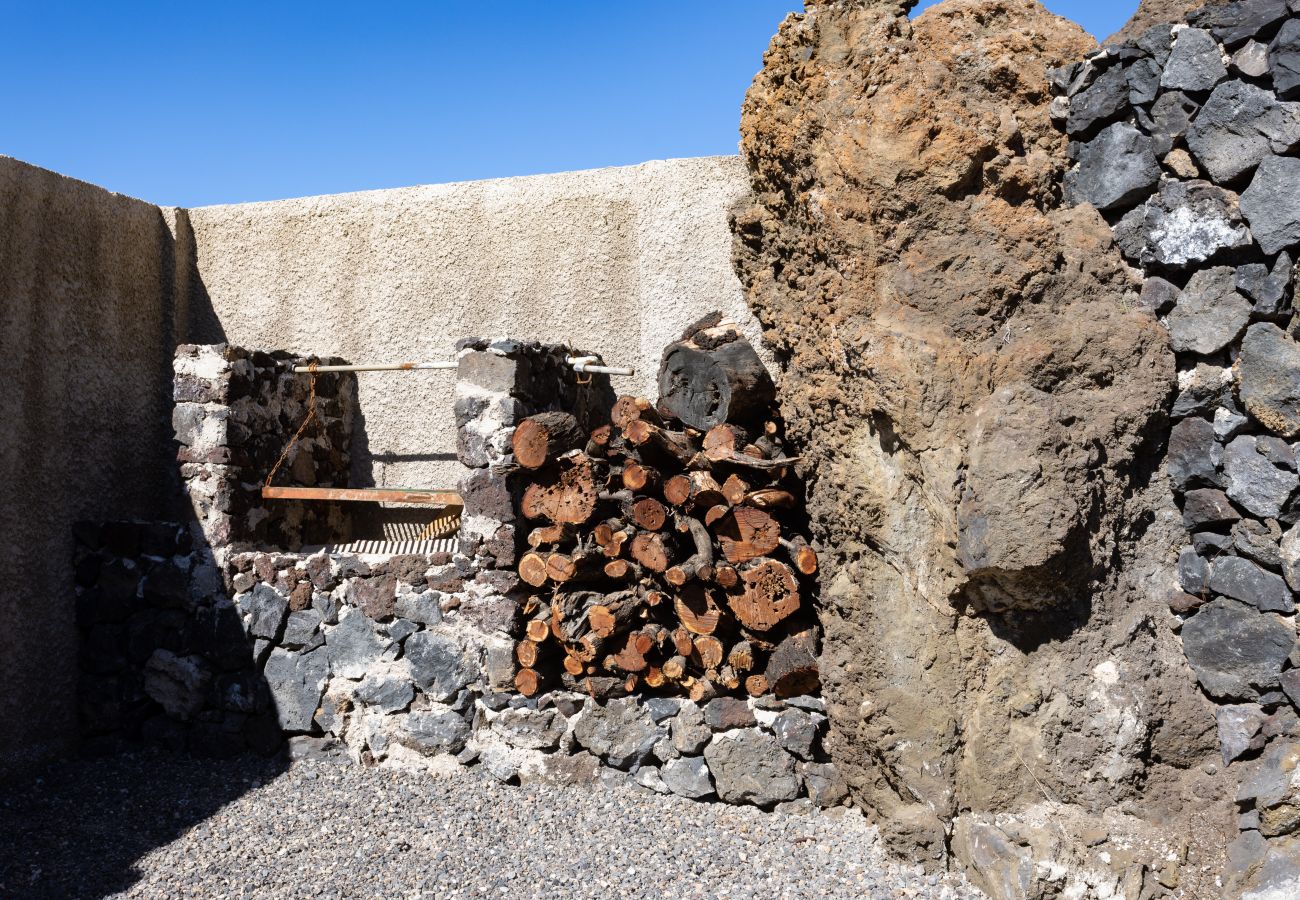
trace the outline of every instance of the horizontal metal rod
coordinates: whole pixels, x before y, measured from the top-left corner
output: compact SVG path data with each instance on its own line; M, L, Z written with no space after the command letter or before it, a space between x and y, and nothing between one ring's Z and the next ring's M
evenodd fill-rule
M323 365L313 368L309 366L295 366L293 372L298 373L306 373L314 371L319 373L332 372L410 371L431 370L445 370L458 368L458 361L437 361L435 362L410 362L391 364L353 365Z
M295 366L293 372L303 374L313 372L321 373L340 372L416 371L429 370L448 370L458 368L459 363L455 361L436 361L434 362L410 362L390 364L328 365L315 366ZM566 360L579 373L593 373L624 376L635 376L635 369L631 367L618 367L604 365L597 356L570 357Z
M613 367L602 364L599 357L590 356L582 357L569 357L567 361L571 364L576 372L583 373L593 373L626 376L635 376L635 369L631 367Z

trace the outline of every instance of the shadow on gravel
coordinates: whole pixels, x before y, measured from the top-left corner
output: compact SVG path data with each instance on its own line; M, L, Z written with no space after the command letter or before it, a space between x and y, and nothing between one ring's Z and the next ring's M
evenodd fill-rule
M145 855L187 833L226 804L282 773L287 765L282 759L247 755L223 761L190 759L154 750L139 750L111 756L74 759L55 764L23 781L12 782L0 789L0 898L97 898L128 890L139 878L135 863ZM214 857L221 855L221 835L210 837Z

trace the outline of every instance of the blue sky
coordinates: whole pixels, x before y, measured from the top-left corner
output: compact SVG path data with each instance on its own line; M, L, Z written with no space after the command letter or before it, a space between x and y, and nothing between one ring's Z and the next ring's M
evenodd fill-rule
M0 152L163 205L192 206L627 164L659 158L735 153L740 101L771 35L787 12L802 9L801 0L529 0L340 3L336 2L97 3L50 0L0 0L5 40L0 59ZM1051 0L1045 5L1103 37L1118 29L1137 2Z

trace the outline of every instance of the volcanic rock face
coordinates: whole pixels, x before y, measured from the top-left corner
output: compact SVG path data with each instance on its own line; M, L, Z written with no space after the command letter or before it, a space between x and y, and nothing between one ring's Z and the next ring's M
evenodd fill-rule
M782 389L786 418L804 456L811 518L822 546L823 681L831 720L830 746L855 795L899 849L936 866L953 854L976 867L986 888L1023 883L1031 896L1070 887L1084 893L1142 876L1139 862L1086 849L1096 828L1154 846L1181 829L1179 809L1207 810L1221 794L1199 764L1218 757L1213 714L1198 692L1176 636L1155 624L1167 616L1165 556L1175 556L1182 526L1166 483L1150 480L1168 424L1164 411L1176 390L1174 359L1100 215L1090 206L1062 207L1067 141L1049 121L1049 70L1081 58L1096 45L1083 31L1028 0L950 0L909 22L903 3L808 1L806 14L785 21L745 102L741 144L753 178L754 200L734 213L735 262L750 302L787 367ZM1122 185L1096 185L1114 204L1155 185L1144 144L1126 133L1104 139L1134 158ZM1206 315L1235 321L1233 297L1209 287ZM1105 128L1105 98L1100 98L1092 138ZM1052 862L1069 862L1073 874L1050 875ZM1231 241L1235 209L1221 211Z

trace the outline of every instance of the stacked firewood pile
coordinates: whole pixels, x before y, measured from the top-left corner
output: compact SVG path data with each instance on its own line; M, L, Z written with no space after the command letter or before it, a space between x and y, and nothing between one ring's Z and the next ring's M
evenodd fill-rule
M716 314L696 324L664 353L658 403L625 395L615 402L609 422L586 434L567 412L546 412L522 421L513 437L514 458L526 475L521 504L524 517L535 522L517 569L521 579L538 591L528 602L526 636L517 646L519 691L530 696L551 681L601 697L642 690L685 694L697 702L724 693L795 695L817 690L817 631L810 605L810 581L817 569L817 556L799 531L803 496L773 414L774 387L751 345Z

